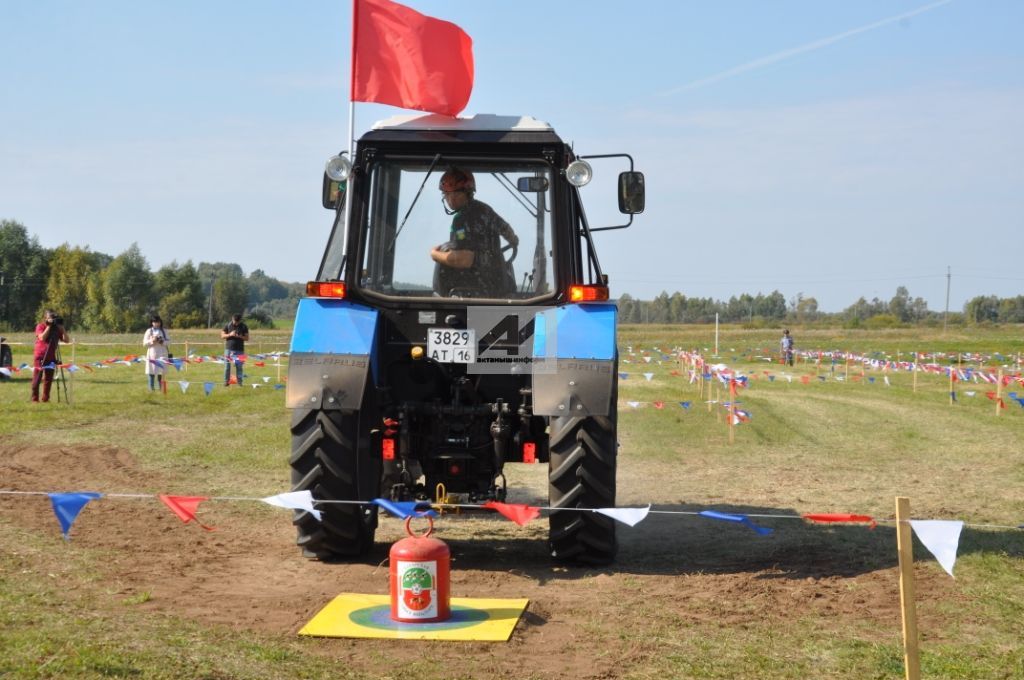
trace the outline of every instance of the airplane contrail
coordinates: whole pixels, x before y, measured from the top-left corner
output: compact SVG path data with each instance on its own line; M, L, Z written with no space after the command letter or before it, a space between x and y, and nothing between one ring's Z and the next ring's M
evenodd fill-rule
M696 80L684 85L662 92L660 96L667 96L697 89L776 63L807 52L814 51L859 34L927 12L949 3L954 0L939 0L910 11L884 19L828 37L816 40L798 47L787 49L749 62L710 76Z

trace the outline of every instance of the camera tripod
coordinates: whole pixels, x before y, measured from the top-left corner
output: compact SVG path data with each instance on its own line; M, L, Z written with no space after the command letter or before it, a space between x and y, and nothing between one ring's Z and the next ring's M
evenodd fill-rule
M54 378L53 382L56 388L57 401L70 404L70 396L68 390L66 379L62 365L63 363L60 348L60 335L54 333L52 329L49 341L54 359ZM63 399L61 397L63 388ZM45 375L43 379L45 382Z

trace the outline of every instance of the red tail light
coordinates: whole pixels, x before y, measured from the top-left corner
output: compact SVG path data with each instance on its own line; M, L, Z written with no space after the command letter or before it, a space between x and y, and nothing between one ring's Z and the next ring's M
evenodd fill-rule
M390 461L395 459L395 440L393 439L386 438L382 440L382 459Z
M569 294L569 298L571 302L588 302L605 301L609 300L609 290L607 286L601 285L575 285L570 287Z
M341 299L345 297L346 293L346 286L344 282L324 282L312 281L307 283L306 288L306 295L309 297L325 297Z

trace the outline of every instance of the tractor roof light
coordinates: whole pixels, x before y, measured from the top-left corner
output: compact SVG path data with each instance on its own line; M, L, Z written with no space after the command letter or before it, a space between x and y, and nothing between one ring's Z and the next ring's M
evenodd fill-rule
M581 187L589 183L593 176L592 168L588 162L578 159L571 162L567 167L565 171L565 175L568 182L575 187Z
M306 293L307 297L320 297L342 299L346 296L346 284L343 282L333 281L329 282L315 281L311 281L306 284Z
M344 155L338 155L330 157L325 166L325 172L332 181L343 182L347 180L351 174L352 168L351 161Z
M569 298L570 302L601 302L609 300L609 287L602 285L572 285L569 291Z

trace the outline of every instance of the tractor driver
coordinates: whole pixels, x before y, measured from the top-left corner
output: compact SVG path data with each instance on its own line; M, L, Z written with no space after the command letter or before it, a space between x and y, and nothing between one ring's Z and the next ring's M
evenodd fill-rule
M443 205L447 214L454 215L448 242L432 248L430 255L436 264L434 286L437 293L444 297L464 291L488 297L499 297L515 290L515 281L510 264L505 263L499 238L503 237L514 249L520 241L509 224L488 205L474 198L476 188L474 176L468 171L451 166L442 176L439 183Z

